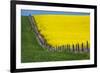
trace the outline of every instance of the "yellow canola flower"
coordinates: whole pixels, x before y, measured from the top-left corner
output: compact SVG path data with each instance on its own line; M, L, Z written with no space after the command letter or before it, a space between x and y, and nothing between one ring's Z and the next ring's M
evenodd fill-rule
M68 44L71 44L69 45L80 43L78 44L85 43L86 43L87 40L90 44L90 16L88 15L63 15L47 14L41 14L39 15L33 15L36 21L36 24L38 28L39 31L40 29L40 34L42 34L45 38L47 40L47 44L48 43L54 47L56 46L60 46Z

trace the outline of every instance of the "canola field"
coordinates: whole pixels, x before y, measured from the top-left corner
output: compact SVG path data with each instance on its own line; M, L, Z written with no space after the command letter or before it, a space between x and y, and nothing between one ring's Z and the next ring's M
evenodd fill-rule
M68 44L70 44L70 45L79 43L80 44L82 43L85 44L87 40L89 44L90 42L90 16L88 15L67 15L57 14L59 15L53 14L40 14L38 15L33 15L34 19L35 17L37 27L38 27L39 32L40 30L40 34L42 34L45 38L46 39L48 44L52 45L53 47L60 46Z

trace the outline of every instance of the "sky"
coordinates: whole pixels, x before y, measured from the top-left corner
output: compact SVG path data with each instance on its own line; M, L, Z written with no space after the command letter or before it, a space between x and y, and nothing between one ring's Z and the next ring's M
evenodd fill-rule
M87 13L77 12L69 12L57 11L49 11L37 10L23 10L22 8L21 13L22 16L27 16L35 14L35 15L38 14L61 14L74 15L89 15L91 13Z

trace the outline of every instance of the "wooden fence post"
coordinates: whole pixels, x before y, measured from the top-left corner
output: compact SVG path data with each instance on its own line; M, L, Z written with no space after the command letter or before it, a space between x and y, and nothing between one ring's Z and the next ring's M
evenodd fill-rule
M86 42L87 44L87 52L89 52L89 50L90 50L88 41Z
M84 46L82 42L82 45L80 46L82 46L82 50L80 51L84 52L84 47L83 46Z
M75 48L73 43L72 47L72 51L75 52Z
M78 54L80 52L79 43L77 44L77 48Z

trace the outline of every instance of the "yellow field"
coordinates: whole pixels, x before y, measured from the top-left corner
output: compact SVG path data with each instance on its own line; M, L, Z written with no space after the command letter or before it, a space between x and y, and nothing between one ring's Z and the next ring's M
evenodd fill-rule
M59 46L68 44L72 45L70 44L77 44L77 43L81 44L82 42L85 43L86 43L87 40L90 44L90 16L88 15L58 15L48 14L42 15L42 14L40 15L33 15L35 18L38 29L43 36L44 34L44 36L48 43L55 47L55 46Z

